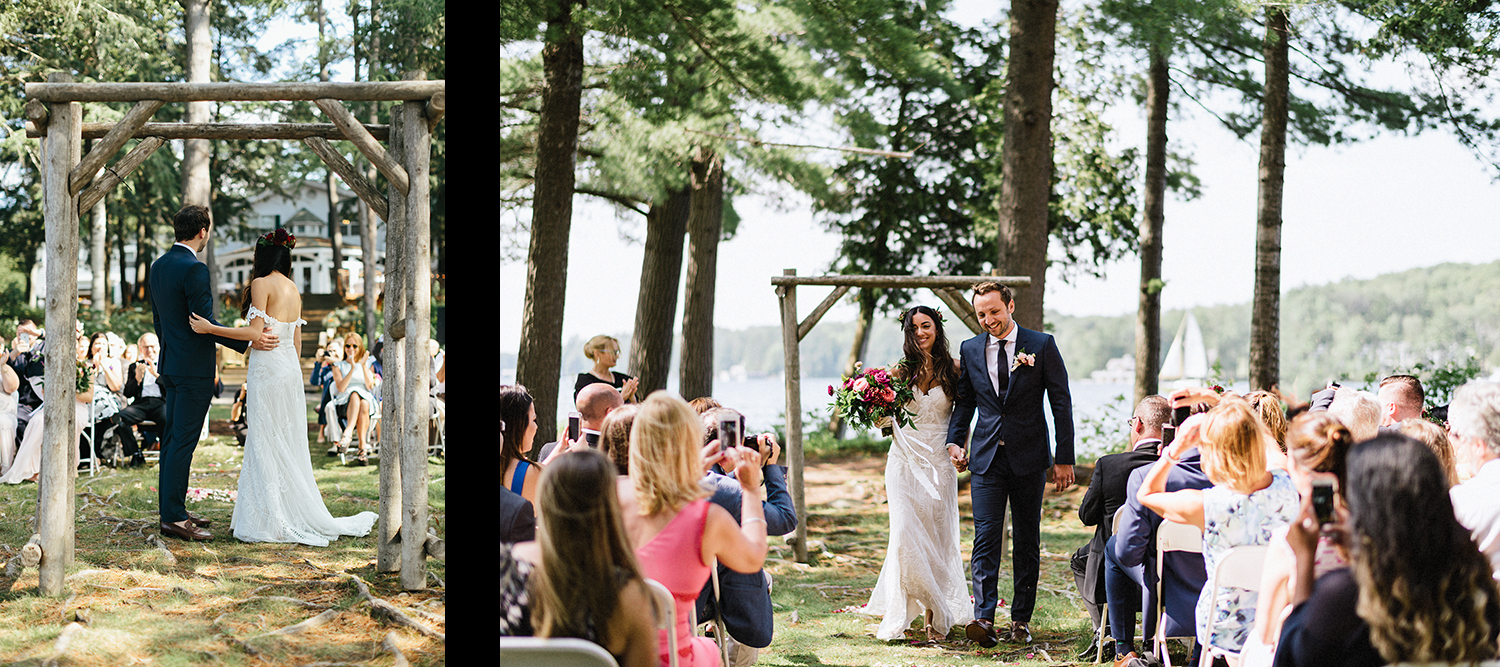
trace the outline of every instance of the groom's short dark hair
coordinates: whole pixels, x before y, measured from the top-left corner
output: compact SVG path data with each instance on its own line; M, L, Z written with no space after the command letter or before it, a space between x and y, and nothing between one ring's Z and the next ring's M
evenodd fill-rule
M996 282L989 281L975 284L972 288L975 297L988 293L996 291L1000 292L1003 303L1010 304L1013 299L1013 293L1009 287Z
M176 241L185 241L196 237L200 231L210 226L211 222L209 209L200 205L186 205L174 216L173 223Z

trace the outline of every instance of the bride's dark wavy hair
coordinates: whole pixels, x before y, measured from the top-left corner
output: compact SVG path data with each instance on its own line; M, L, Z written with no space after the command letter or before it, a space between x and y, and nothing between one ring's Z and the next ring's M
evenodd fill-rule
M282 245L257 243L254 252L252 273L244 288L242 295L241 312L241 317L248 317L248 310L251 305L251 291L249 283L258 278L266 276L273 272L279 272L288 277L292 278L291 257L291 249Z
M936 379L950 398L955 397L960 377L959 371L955 369L949 349L941 315L928 306L918 305L901 314L900 320L904 334L903 352L904 358L900 365L901 376L916 383L920 380L928 378L923 371L928 361L932 360L931 369ZM936 335L931 349L931 360L927 359L917 340L913 316L918 313L928 316L933 322Z

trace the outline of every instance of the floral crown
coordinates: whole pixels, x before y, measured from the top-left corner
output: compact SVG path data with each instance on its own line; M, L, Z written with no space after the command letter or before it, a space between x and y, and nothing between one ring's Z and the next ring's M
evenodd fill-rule
M917 306L903 311L897 318L898 324L904 329L913 313L915 313ZM937 314L937 318L939 322L946 323L946 318L940 308L936 307L929 307L933 312Z
M259 237L257 241L257 245L277 245L284 246L289 249L294 249L296 244L296 237L288 232L283 228L279 228L275 230Z

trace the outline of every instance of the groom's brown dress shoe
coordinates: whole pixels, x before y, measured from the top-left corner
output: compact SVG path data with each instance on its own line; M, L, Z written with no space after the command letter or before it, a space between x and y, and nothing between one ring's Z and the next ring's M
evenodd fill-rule
M161 535L184 540L207 541L212 539L212 534L196 526L190 520L178 523L160 522Z
M976 619L967 623L966 630L966 636L971 640L977 643L984 648L992 648L998 644L998 639L994 629L993 622L987 619Z
M1007 634L1007 640L1012 643L1031 644L1032 638L1027 622L1014 622L1009 630Z
M202 528L206 528L212 525L212 520L198 516L189 512L187 513L188 519L193 525Z

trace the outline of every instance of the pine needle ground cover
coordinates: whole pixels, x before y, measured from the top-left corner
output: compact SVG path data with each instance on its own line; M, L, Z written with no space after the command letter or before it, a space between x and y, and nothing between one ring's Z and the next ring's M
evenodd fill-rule
M225 496L235 488L243 451L230 436L212 436L198 445L188 486L213 491L201 500L188 500L188 511L213 520L211 542L151 541L159 529L157 467L101 471L92 477L83 472L76 480L76 557L67 579L68 594L57 599L38 595L38 570L27 567L15 581L0 576L0 664L93 666L116 665L222 665L395 664L392 645L413 665L445 664L444 626L447 578L444 561L428 558L428 589L404 593L397 573L376 573L375 536L343 537L325 548L239 542L228 532L233 505ZM323 453L327 445L309 444L314 474L328 508L336 517L378 510L378 458L367 467L345 467ZM34 533L37 484L0 485L0 557L13 557ZM444 460L429 459L429 526L445 537ZM360 591L356 578L368 587L370 596L385 601L432 632L432 636L393 620L373 608Z
M761 651L758 664L784 666L819 665L1052 665L1074 663L1093 638L1090 619L1078 598L1069 564L1071 553L1091 539L1094 529L1081 525L1076 510L1086 487L1075 487L1060 495L1048 488L1044 502L1039 592L1031 626L1033 644L1026 646L1003 643L987 650L966 639L961 626L955 626L943 642L927 641L918 619L902 640L884 641L873 636L879 619L847 611L866 603L880 573L889 540L884 478L885 456L867 454L854 457L809 459L804 475L809 518L809 551L817 556L812 564L794 563L792 547L774 536L766 567L774 579L775 639L770 647ZM968 487L959 493L961 554L966 577L974 533ZM999 595L1007 605L1013 598L1008 552L1001 565ZM1007 622L1006 610L997 614L997 627Z

